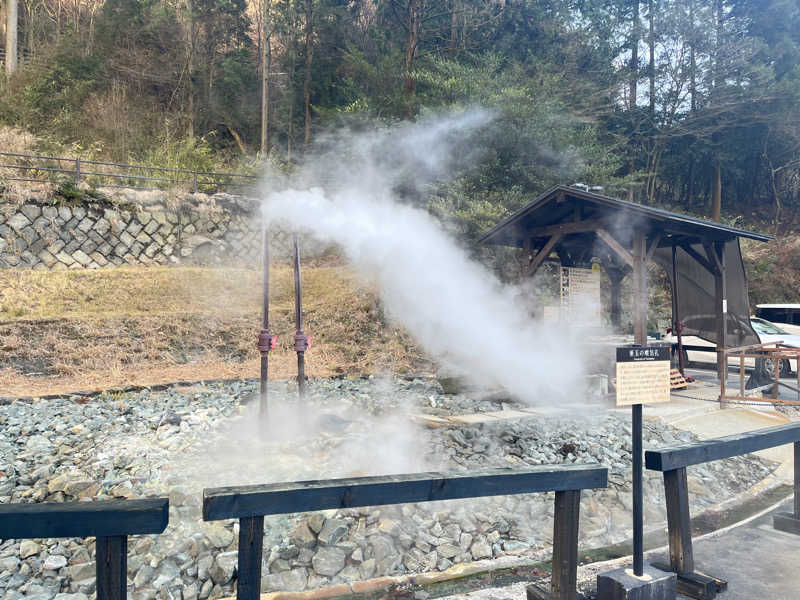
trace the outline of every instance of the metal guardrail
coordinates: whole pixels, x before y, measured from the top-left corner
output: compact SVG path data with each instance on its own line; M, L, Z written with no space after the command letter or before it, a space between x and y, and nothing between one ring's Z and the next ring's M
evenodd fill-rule
M10 181L37 182L56 182L58 174L68 175L76 184L87 181L96 187L109 187L133 189L160 189L178 186L184 186L194 192L215 192L223 190L232 190L243 191L257 184L259 177L245 174L177 169L82 159L18 153L0 152L0 178Z
M0 539L64 538L69 537L96 537L96 583L98 600L125 600L127 592L127 536L138 534L157 534L163 532L168 523L169 498L154 498L150 499L57 503L23 503L0 505Z
M548 465L517 470L497 469L476 472L426 473L282 483L262 485L208 489L203 491L203 520L208 521L237 518L240 522L239 532L237 600L259 600L263 548L264 516L319 510L460 499L502 495L555 491L554 530L553 544L552 595L546 592L541 596L559 600L574 600L576 593L579 511L581 489L603 488L607 486L607 468L596 465ZM528 597L537 596L541 591L528 588Z
M656 568L677 573L678 577L677 585L679 593L696 598L707 600L726 588L727 584L724 580L695 571L692 543L692 530L689 509L687 467L698 464L745 454L790 443L794 443L794 504L792 513L779 513L774 516L774 527L783 531L800 535L800 422L717 438L670 448L645 451L645 462L647 469L663 472L666 501L670 565L653 564Z

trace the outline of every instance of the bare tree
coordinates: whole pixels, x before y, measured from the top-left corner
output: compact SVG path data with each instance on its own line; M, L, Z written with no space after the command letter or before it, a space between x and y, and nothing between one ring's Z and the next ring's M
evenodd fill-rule
M6 15L7 19L6 30L6 42L5 61L6 73L9 77L17 70L17 56L18 48L17 44L18 28L18 0L6 0Z

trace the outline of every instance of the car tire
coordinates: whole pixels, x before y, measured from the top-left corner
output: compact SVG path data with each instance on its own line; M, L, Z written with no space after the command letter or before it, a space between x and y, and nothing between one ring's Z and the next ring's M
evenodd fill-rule
M790 363L787 359L780 360L779 375L780 378L785 378L790 376L792 372ZM767 358L762 359L757 359L763 361L764 368L770 377L774 377L774 373L775 369L773 359Z

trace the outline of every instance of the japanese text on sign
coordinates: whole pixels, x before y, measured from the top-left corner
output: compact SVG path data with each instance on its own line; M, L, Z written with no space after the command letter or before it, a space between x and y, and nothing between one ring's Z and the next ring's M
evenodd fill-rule
M626 406L636 404L648 404L670 402L670 372L669 349L661 347L626 347L617 349L616 379L617 397L616 406Z

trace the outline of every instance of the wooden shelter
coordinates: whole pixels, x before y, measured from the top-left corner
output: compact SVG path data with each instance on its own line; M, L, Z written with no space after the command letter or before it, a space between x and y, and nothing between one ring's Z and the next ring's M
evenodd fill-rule
M549 256L555 253L563 266L589 266L593 260L599 260L611 282L611 320L613 325L620 325L621 282L628 273L632 273L634 294L634 339L637 344L647 344L647 289L646 266L652 260L666 269L673 287L673 325L681 323L681 306L697 310L705 297L709 313L696 314L693 330L717 344L719 374L724 367L722 349L727 345L740 345L748 339L758 339L750 326L746 284L738 240L744 238L767 242L771 237L698 218L613 198L579 187L560 186L552 188L487 232L479 239L479 243L524 248L529 257L526 274L531 277ZM679 301L683 289L687 298Z

